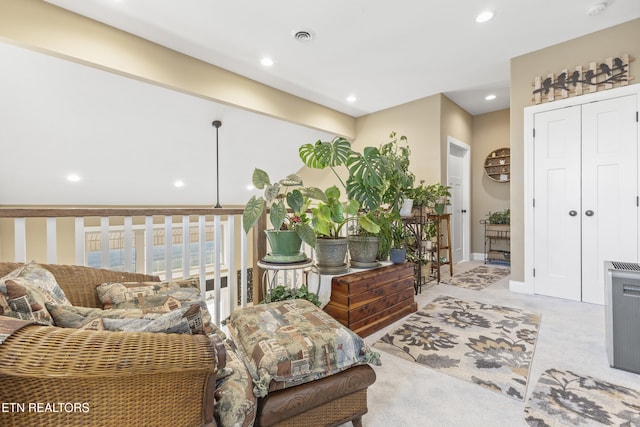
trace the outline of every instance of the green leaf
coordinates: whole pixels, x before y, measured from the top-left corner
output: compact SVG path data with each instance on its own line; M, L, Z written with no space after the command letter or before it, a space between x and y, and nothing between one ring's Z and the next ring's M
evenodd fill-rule
M295 174L290 174L285 178L279 181L279 183L283 186L300 186L304 183L302 179L299 175Z
M286 198L288 206L297 214L301 213L303 208L305 204L304 196L300 190L297 189L287 193Z
M334 200L339 200L340 196L340 191L337 186L334 185L330 187L325 191L326 196L329 201Z
M281 184L277 183L272 184L274 185L268 184L267 185L264 192L264 196L267 202L267 203L271 203L278 198L278 196L280 193L280 185Z
M255 168L253 172L252 178L252 182L255 188L260 189L264 189L266 185L270 185L270 180L268 175L265 171L258 168Z
M326 196L324 192L320 189L315 187L307 187L303 189L302 190L304 195L309 198L321 201L325 203L328 201Z
M279 202L273 204L270 209L270 221L272 225L275 230L279 230L284 222L286 215L286 209L284 204L282 200L277 201Z
M380 231L380 226L373 221L372 219L365 215L363 215L358 218L358 222L360 226L361 227L368 232L375 234L378 234Z
M327 167L333 167L345 164L347 160L353 153L350 142L344 138L340 137L336 137L330 142L323 142L319 140L314 144L304 144L299 149L299 154L301 159L306 166L317 169L323 169Z
M298 235L305 244L307 244L313 248L315 248L317 240L317 236L312 227L308 224L298 224L295 229Z
M265 204L265 200L261 197L252 196L245 206L243 213L243 226L245 233L248 233L250 229L254 226L262 214L264 210Z

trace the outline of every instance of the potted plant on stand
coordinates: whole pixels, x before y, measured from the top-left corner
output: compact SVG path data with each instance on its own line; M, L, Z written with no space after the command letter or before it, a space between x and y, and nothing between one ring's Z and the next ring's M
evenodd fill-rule
M265 231L271 250L262 260L269 262L288 263L303 261L308 258L301 250L302 241L312 247L316 247L316 235L306 214L312 198L318 197L321 191L313 187L307 188L302 188L302 179L297 175L293 174L280 181L272 183L267 173L263 170L256 168L252 176L252 181L255 188L264 190L263 196L258 197L252 196L243 210L243 227L246 234L255 225L265 210L269 207L269 220L273 228ZM287 206L291 211L287 211Z
M390 259L393 264L400 264L405 262L407 258L406 243L407 236L406 235L406 231L404 225L401 220L397 220L392 223L391 230L391 236L392 238L390 252Z

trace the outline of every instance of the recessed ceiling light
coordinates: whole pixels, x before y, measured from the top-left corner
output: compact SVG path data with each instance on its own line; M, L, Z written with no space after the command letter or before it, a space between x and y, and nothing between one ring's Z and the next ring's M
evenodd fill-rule
M357 99L355 95L350 95L346 98L347 102L352 103L356 101Z
M269 67L273 66L274 62L271 58L267 57L265 57L261 59L261 64L264 66Z
M490 94L485 97L485 100L490 101L496 99L496 95L494 94Z
M174 185L176 188L180 188L184 187L185 184L184 181L180 180L176 180L174 183Z
M255 188L252 184L248 184L246 188L247 188L248 191L251 191L255 189Z
M598 14L604 11L607 7L607 3L603 2L595 5L589 8L586 13L589 16L593 16Z
M67 180L70 182L77 182L81 181L82 178L78 175L74 173L67 175Z
M490 20L495 16L495 12L491 10L487 10L478 14L475 20L478 23L482 23L486 22Z

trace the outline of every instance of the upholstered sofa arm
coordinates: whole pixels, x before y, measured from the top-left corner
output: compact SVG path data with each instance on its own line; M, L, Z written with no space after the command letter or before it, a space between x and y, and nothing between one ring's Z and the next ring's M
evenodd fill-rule
M93 331L29 325L12 334L0 347L0 404L12 403L10 411L0 411L0 426L22 425L37 426L135 425L178 426L216 425L213 418L216 364L216 346L212 338L202 335Z

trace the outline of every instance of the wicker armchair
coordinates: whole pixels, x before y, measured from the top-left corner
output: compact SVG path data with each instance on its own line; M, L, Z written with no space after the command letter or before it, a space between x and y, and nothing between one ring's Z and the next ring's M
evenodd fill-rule
M29 325L11 335L0 347L0 402L4 407L0 414L0 426L201 426L214 426L214 396L217 353L221 347L214 346L207 336L151 333L88 331L45 326ZM124 273L78 266L42 265L53 273L68 298L75 306L102 307L95 290L95 285L108 281L158 281L158 277L132 273ZM0 262L0 278L16 268L20 264ZM6 404L22 404L11 409Z

